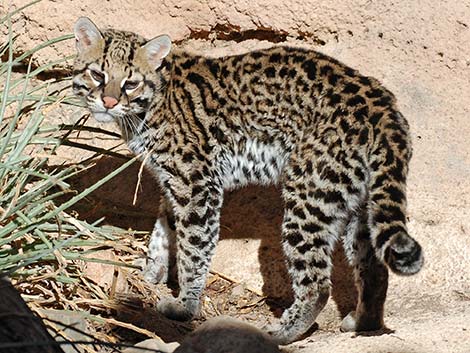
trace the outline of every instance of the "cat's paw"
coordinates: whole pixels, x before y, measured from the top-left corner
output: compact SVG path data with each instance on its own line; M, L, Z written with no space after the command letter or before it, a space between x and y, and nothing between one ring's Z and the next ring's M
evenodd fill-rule
M263 327L263 331L264 331L270 335L274 343L278 345L285 345L294 341L297 337L292 337L281 323L277 323L275 324L270 324Z
M168 297L166 298L162 298L157 304L157 310L161 313L166 317L173 320L184 321L190 320L197 314L199 307L199 302L195 300L182 300L178 298L172 298Z
M365 315L359 318L357 317L357 313L354 311L352 311L343 319L340 328L341 332L357 332L376 331L384 329L383 319L379 317L372 317Z
M153 283L153 284L160 283L168 283L168 272L169 274L168 265L164 264L156 259L148 258L146 263L143 267L142 274L146 282Z
M355 311L351 311L347 316L343 318L340 328L340 331L343 332L355 332L356 330L356 315Z

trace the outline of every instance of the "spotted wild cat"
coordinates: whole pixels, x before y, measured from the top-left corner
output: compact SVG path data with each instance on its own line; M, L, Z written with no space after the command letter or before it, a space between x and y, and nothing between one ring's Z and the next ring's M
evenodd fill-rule
M85 97L88 108L99 122L117 122L130 149L142 157L159 182L165 197L161 204L161 211L150 240L146 278L154 282L167 280L170 261L169 250L175 238L177 271L180 290L178 298L163 299L157 305L158 310L170 319L187 320L197 313L212 255L218 239L220 213L224 190L252 183L280 183L285 208L282 229L282 243L295 297L293 304L284 312L278 324L267 329L280 344L299 339L312 325L328 299L330 290L331 256L336 241L341 240L354 271L359 296L356 310L343 319L342 329L353 331L375 330L383 327L383 309L388 283L388 269L403 276L419 272L423 262L421 247L407 232L405 187L411 148L407 121L398 110L394 96L375 79L367 77L331 58L315 51L281 46L234 56L209 58L171 49L171 40L164 34L149 41L133 33L115 30L100 31L88 18L80 18L75 25L78 55L75 61L73 87L75 94Z

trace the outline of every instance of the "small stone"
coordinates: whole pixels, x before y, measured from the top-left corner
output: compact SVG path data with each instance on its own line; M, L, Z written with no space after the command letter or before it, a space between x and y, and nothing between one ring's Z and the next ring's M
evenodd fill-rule
M137 344L133 347L129 348L123 350L122 353L140 353L146 350L141 349L144 348L152 351L158 351L164 353L172 353L179 347L179 343L176 342L166 343L161 340L155 339L148 339Z

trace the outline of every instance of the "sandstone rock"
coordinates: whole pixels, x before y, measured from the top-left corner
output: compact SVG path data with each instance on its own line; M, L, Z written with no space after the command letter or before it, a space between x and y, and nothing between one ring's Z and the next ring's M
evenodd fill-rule
M272 341L268 335L255 327L241 321L225 317L218 317L208 321L187 337L182 343L173 353L198 353L202 352L221 353L280 353L279 349Z

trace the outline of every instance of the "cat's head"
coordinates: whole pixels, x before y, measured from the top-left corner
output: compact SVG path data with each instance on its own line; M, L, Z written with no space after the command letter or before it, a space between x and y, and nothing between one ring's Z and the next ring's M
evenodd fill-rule
M97 120L103 122L118 121L126 116L134 116L144 113L164 83L162 63L170 51L171 41L167 35L161 35L149 41L140 36L130 32L111 30L100 31L92 21L85 17L80 17L74 27L74 31L76 42L77 54L74 64L73 90L76 95L85 97L87 106Z

